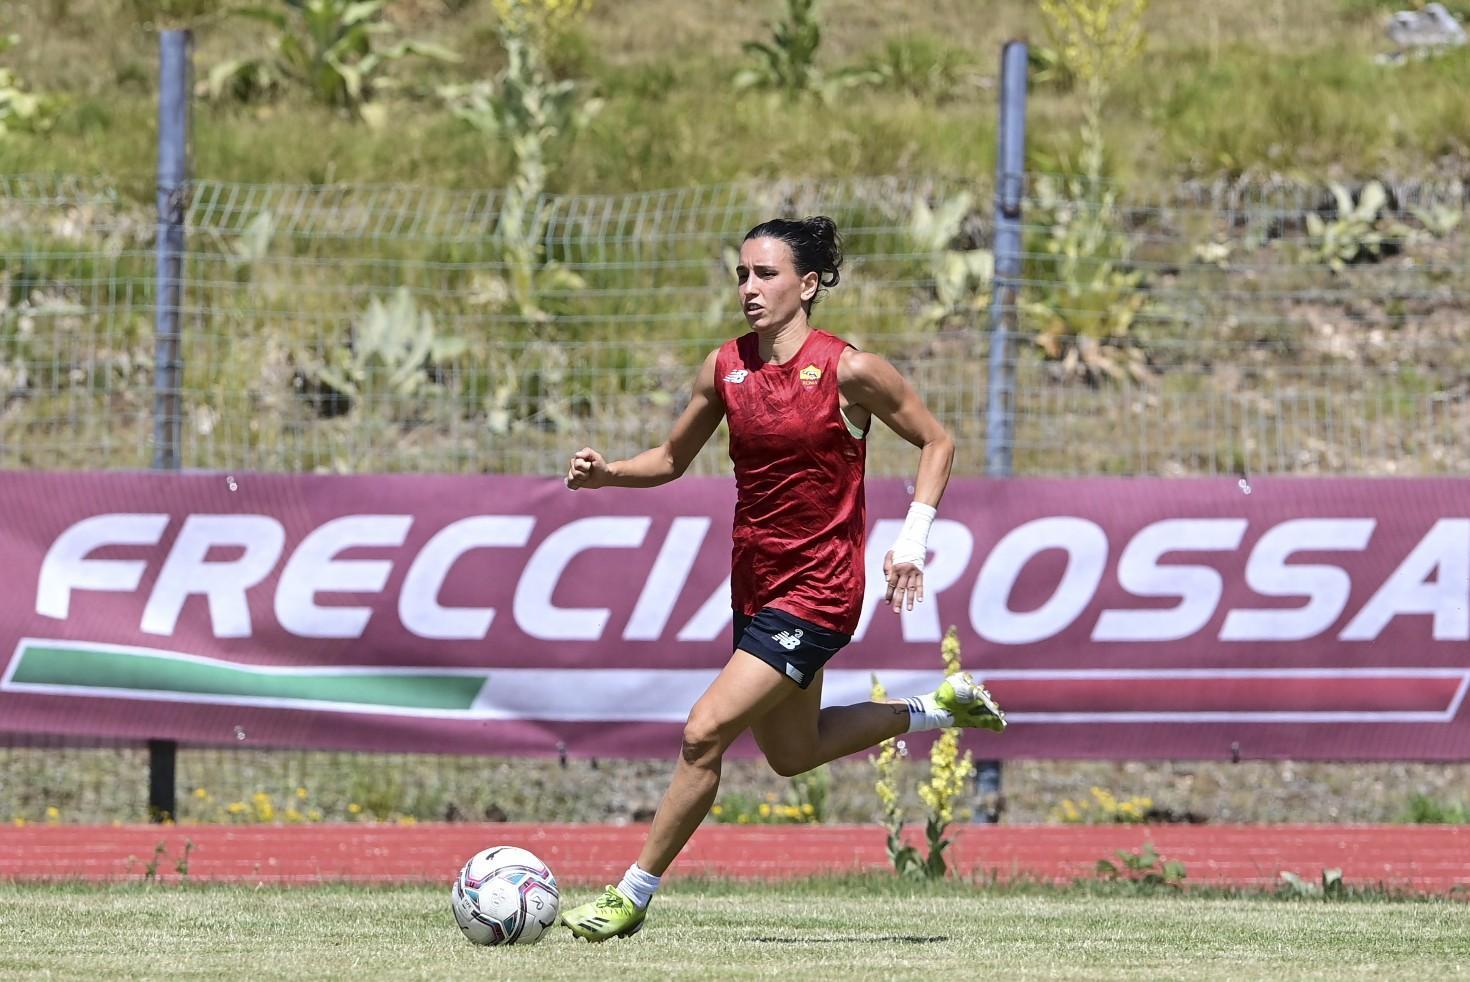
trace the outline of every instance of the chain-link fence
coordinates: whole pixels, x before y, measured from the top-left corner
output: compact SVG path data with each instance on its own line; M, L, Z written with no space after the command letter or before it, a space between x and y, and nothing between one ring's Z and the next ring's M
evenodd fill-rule
M181 302L183 466L213 470L559 473L570 450L590 443L615 456L660 443L685 400L702 355L743 328L733 290L734 253L745 230L771 215L830 214L848 249L842 282L817 309L816 323L892 359L957 438L956 473L985 470L992 190L950 180L882 178L815 183L784 180L608 197L545 197L508 232L500 194L396 187L251 186L203 181L190 188ZM1445 474L1470 470L1470 240L1462 185L1370 186L1338 190L1289 184L1186 185L1144 196L1034 176L1029 183L1017 332L1009 347L1016 474ZM154 457L156 255L154 205L104 180L0 177L0 468L146 468ZM181 756L182 792L197 780L210 798L184 804L206 818L225 803L258 809L251 790L276 788L283 809L298 783L325 797L326 774L336 781L329 811L370 800L378 785L438 788L379 810L421 818L449 817L476 765L196 751ZM8 808L38 820L53 772L82 796L65 818L142 818L140 782L118 803L105 790L144 765L136 746L100 750L15 743L0 762L0 819ZM915 454L878 427L869 466L875 475L911 473ZM723 438L717 436L694 467L699 474L728 472Z
M393 187L252 186L201 181L191 189L182 293L182 460L188 469L557 473L569 450L586 443L623 455L660 442L685 399L700 358L742 328L733 289L733 252L745 230L770 215L827 213L843 228L848 256L842 283L817 310L816 322L896 361L959 441L958 474L983 470L988 344L989 190L941 180L873 179L824 182L775 181L621 196L544 198L524 224L539 230L531 250L505 238L499 194ZM1025 273L1013 352L1016 474L1447 473L1470 467L1470 355L1467 351L1465 192L1460 185L1395 187L1370 217L1343 212L1329 190L1299 186L1184 186L1140 201L1039 177L1027 205ZM153 209L96 180L0 178L0 467L145 467L152 458L155 270ZM906 474L913 454L880 445L871 458L875 474ZM729 466L717 439L696 464L698 473L723 473Z

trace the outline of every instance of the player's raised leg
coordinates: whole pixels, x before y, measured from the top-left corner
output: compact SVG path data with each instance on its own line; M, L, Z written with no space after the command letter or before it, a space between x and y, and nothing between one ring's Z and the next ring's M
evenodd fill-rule
M737 650L720 674L693 707L686 722L681 751L672 781L658 808L638 861L617 887L608 886L596 900L563 912L562 921L577 936L593 942L631 935L641 929L649 901L658 881L709 811L717 795L724 752L740 734L798 690L790 680L757 657Z
M933 694L905 699L821 708L822 673L818 673L810 687L781 704L781 712L766 714L751 724L752 733L771 767L782 776L794 776L829 762L861 751L902 733L956 726L982 728L999 732L1006 727L1005 715L983 685L964 672L947 677Z

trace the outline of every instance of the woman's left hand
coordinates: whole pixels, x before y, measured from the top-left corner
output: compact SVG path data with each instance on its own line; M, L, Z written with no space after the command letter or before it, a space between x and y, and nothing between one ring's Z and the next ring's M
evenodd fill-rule
M884 557L884 573L887 583L885 598L885 604L889 604L895 612L899 612L906 603L908 609L912 610L916 602L923 602L923 571L911 563L893 564L893 553L891 549Z

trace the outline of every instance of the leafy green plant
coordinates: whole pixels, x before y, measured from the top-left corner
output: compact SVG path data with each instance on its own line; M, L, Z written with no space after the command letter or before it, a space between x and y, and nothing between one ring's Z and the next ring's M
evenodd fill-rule
M1030 44L1027 49L1028 59L1028 83L1034 87L1053 86L1064 91L1072 90L1076 80L1071 70L1055 47L1039 44Z
M184 845L181 855L176 860L174 866L176 873L182 878L187 878L189 871L189 859L194 846L192 839L186 839Z
M817 67L816 57L821 44L821 29L817 14L818 0L786 0L785 19L772 24L770 41L746 41L742 49L755 57L755 64L736 72L733 83L737 90L759 89L779 92L792 101L811 95L827 101L842 90L880 81L879 77L866 67L840 70L829 74Z
M772 25L771 41L746 41L742 49L756 57L757 65L742 70L735 76L734 83L737 89L759 88L781 90L791 99L816 90L822 76L814 61L821 42L821 29L817 15L818 0L786 0L786 17Z
M370 394L401 399L418 395L433 384L431 374L433 369L460 356L467 349L463 339L441 337L436 334L432 313L419 309L407 288L401 286L386 304L375 297L356 322L349 343L330 350L324 361L304 356L312 379L352 403Z
M406 795L402 782L396 774L378 771L358 773L353 777L351 796L353 804L349 806L349 814L359 815L365 812L377 821L385 821L394 816L404 807Z
M442 61L459 61L458 54L440 46L408 38L386 46L383 41L394 29L382 16L388 0L281 0L280 5L236 7L230 13L264 22L276 31L270 57L231 59L212 67L202 87L210 98L229 96L244 100L270 95L289 84L302 87L319 102L342 109L377 126L386 121L386 114L371 102L395 84L387 71L392 63L413 54Z
M269 210L261 210L236 237L223 245L224 259L229 266L242 280L250 278L255 266L268 257L276 229L275 215Z
M36 133L49 128L54 118L54 111L49 99L31 90L17 74L7 67L0 65L0 138L15 132ZM20 41L19 35L0 35L0 55L18 45Z
M1281 871L1279 875L1278 893L1289 896L1320 898L1324 900L1343 899L1346 895L1346 887L1343 877L1343 872L1339 867L1321 870L1320 882L1315 883L1305 879L1290 871Z
M994 271L994 256L990 250L956 248L962 226L971 213L972 197L968 192L962 192L932 207L922 198L915 200L909 223L909 236L915 250L929 256L929 271L933 286L933 296L925 304L920 314L920 322L931 328L963 327L973 325L975 317L988 306Z
M957 95L972 67L968 53L931 36L921 35L889 39L879 53L868 60L862 68L864 80L879 87L908 94L919 99L940 102L950 99Z
M1091 384L1106 379L1143 381L1151 377L1145 352L1129 336L1148 298L1142 273L1128 266L1132 246L1116 220L1116 191L1084 180L1061 181L1044 175L1035 182L1031 203L1045 238L1035 253L1047 256L1044 269L1035 277L1040 284L1035 296L1022 302L1023 316L1036 325L1034 340L1050 360L1060 362L1064 378L1080 377ZM1092 201L1088 195L1089 184L1093 189Z
M1175 860L1163 861L1151 843L1145 843L1139 851L1116 850L1117 862L1107 859L1099 859L1095 866L1096 874L1103 880L1114 882L1124 882L1148 886L1182 887L1187 874L1184 864Z
M1440 204L1434 204L1424 207L1413 206L1409 209L1410 213L1419 223L1425 234L1435 239L1440 239L1452 234L1459 225L1464 215L1462 210L1452 206Z
M1401 10L1423 6L1423 4L1408 3L1403 0L1341 0L1344 12L1351 15L1381 18ZM1470 0L1441 0L1442 5L1460 21L1470 20Z
M1341 272L1347 264L1381 259L1390 240L1403 239L1408 230L1396 222L1385 222L1381 215L1387 203L1387 194L1381 182L1374 180L1364 185L1355 202L1350 191L1339 182L1330 182L1329 187L1335 201L1335 215L1328 220L1313 212L1306 217L1308 237L1307 255L1313 261L1325 263L1335 272Z
M1410 798L1402 820L1407 823L1422 824L1470 824L1470 810L1463 801L1444 801L1422 793L1416 793Z
M141 24L153 29L182 28L191 27L220 13L218 0L128 0L133 18Z
M156 844L152 858L144 864L144 881L152 881L157 879L160 865L167 856L167 845L165 841L161 841Z

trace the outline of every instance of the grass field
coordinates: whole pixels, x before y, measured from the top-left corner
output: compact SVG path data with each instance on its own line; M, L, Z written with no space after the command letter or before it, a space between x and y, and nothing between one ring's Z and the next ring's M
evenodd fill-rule
M594 947L573 942L562 929L535 947L480 949L463 940L453 925L443 888L371 889L336 886L296 889L0 886L0 976L117 978L172 977L215 979L282 977L617 979L651 978L720 979L764 976L859 979L1016 978L1452 978L1470 973L1470 941L1463 902L1412 902L1370 898L1331 903L1243 897L1158 896L1047 890L989 892L958 882L915 888L883 877L779 887L673 883L657 901L651 925L637 938ZM567 898L577 903L586 891L572 890Z

